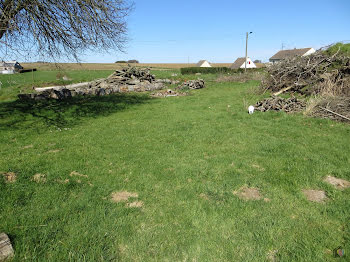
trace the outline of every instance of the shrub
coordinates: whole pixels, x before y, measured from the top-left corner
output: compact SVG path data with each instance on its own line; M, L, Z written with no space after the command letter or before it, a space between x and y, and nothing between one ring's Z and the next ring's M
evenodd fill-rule
M350 56L350 44L346 44L338 43L334 45L333 45L330 47L325 51L328 55L332 55L338 52L339 49L339 54L347 56Z
M114 63L127 63L127 61L117 61Z

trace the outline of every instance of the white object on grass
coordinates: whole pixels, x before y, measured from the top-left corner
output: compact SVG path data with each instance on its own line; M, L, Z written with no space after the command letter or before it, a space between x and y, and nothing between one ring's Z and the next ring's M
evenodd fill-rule
M249 114L253 114L254 112L254 108L255 110L254 105L253 107L252 105L248 107L248 110Z

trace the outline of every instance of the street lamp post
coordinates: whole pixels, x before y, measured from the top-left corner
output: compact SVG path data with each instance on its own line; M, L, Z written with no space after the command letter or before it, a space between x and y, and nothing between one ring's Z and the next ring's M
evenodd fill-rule
M251 32L248 33L247 31L246 36L246 48L245 63L245 72L246 74L247 66L247 57L248 53L247 55L248 49L248 35L253 33Z

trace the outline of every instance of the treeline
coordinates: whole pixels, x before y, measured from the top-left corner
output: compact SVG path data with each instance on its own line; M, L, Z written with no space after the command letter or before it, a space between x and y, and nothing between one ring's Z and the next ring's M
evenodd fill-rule
M130 60L126 61L122 60L121 61L117 61L114 63L139 63L139 61L137 60Z

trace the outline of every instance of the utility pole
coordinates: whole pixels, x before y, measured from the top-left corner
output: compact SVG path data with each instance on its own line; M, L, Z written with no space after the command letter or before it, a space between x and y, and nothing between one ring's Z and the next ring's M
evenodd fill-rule
M247 31L246 36L246 47L245 62L245 74L247 69L247 64L248 50L248 35L252 33L253 32L249 32L249 34Z
M280 50L284 50L284 43L282 43L282 49Z

